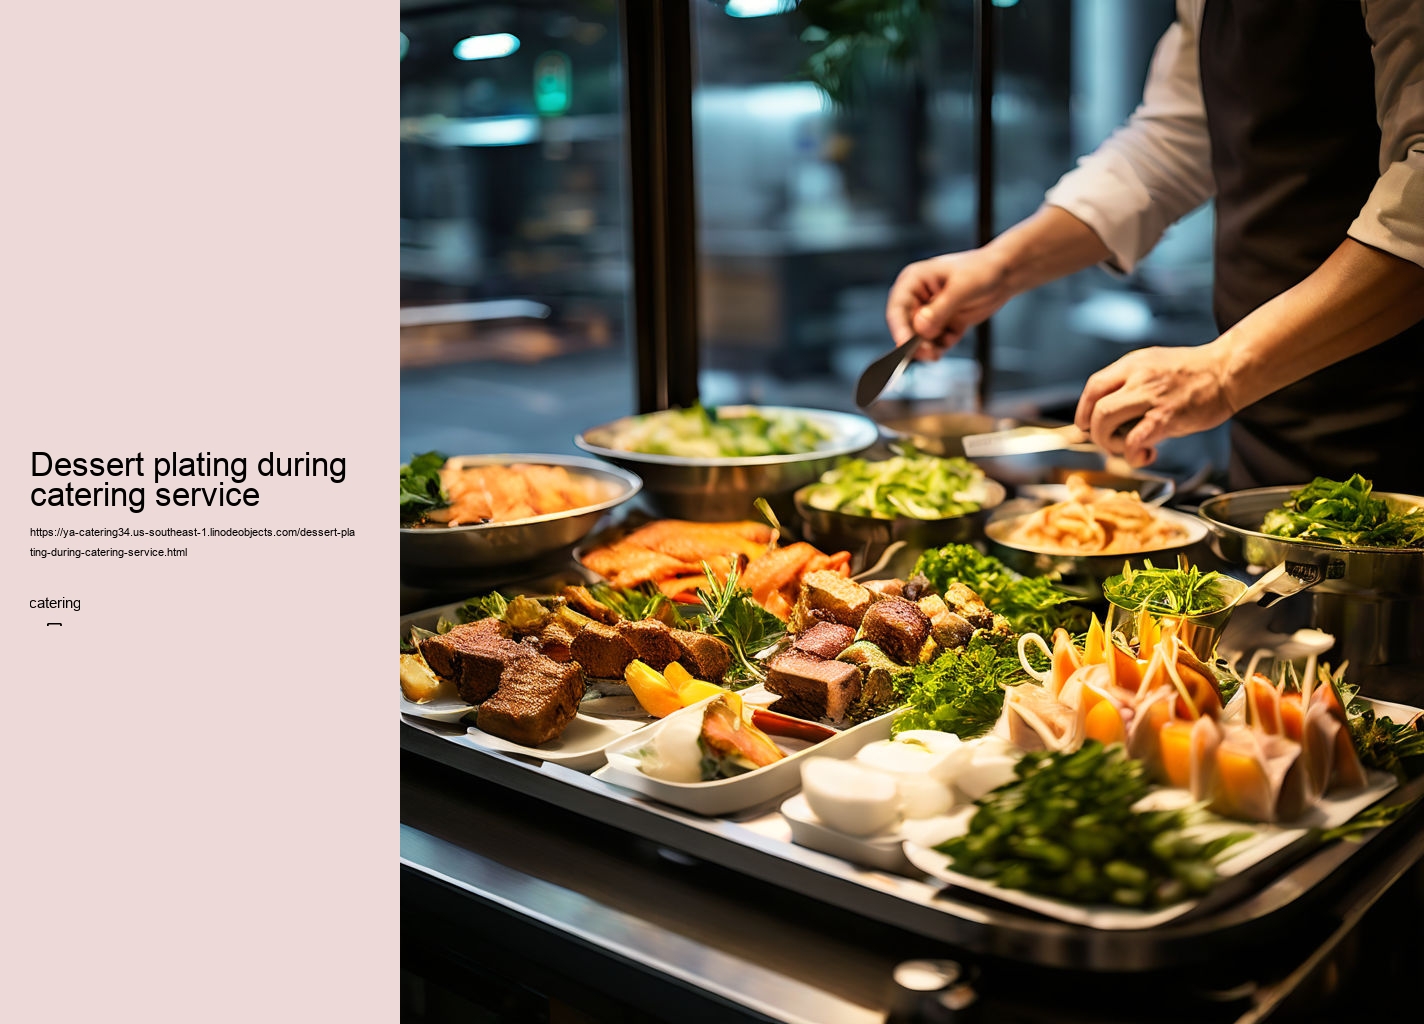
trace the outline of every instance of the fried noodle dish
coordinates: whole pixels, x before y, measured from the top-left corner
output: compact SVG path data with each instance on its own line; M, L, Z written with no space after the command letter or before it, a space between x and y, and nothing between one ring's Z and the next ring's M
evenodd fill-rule
M1143 503L1138 493L1095 489L1081 475L1068 476L1066 483L1070 496L1068 500L1049 505L1029 515L1006 537L1010 543L1044 552L1088 555L1132 553L1160 549L1184 542L1189 537L1186 530Z

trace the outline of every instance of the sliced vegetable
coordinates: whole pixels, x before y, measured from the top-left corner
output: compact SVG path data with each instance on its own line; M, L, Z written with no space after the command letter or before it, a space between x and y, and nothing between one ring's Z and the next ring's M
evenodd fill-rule
M1222 610L1228 603L1225 580L1219 572L1211 571L1203 574L1196 565L1185 570L1154 567L1148 559L1142 569L1134 570L1125 562L1122 574L1108 578L1103 585L1104 596L1115 605L1135 611L1146 611L1159 616L1199 616Z
M699 742L704 755L702 776L704 780L732 777L779 761L786 756L773 740L743 716L740 697L732 693L712 699L704 708Z
M683 707L683 703L677 691L662 674L640 660L635 659L625 668L624 678L638 702L653 717L662 718Z
M855 515L889 519L901 517L923 520L933 520L958 516L976 511L989 499L990 489L983 471L962 457L944 458L911 453L875 462L855 458L827 472L807 490L805 499L812 508Z

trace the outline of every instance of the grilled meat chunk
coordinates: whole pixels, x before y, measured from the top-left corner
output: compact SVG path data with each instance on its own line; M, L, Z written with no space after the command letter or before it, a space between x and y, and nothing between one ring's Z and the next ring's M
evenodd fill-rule
M680 652L676 659L696 678L720 684L731 666L731 649L723 640L703 633L672 628L670 635Z
M479 704L493 694L500 684L503 673L509 664L527 651L527 647L501 636L486 633L472 638L460 638L453 657L454 671L451 676L460 699L471 704Z
M934 591L927 577L922 574L915 574L905 581L901 594L906 600L916 601Z
M844 720L847 711L861 694L861 673L857 667L846 662L824 660L804 651L789 648L769 661L766 690L781 696L774 706L775 711L811 720L829 719L834 722Z
M426 638L418 643L422 655L433 672L452 681L458 676L457 655L462 646L477 645L484 639L491 637L508 638L511 634L510 627L497 617L488 617L472 623L456 626L445 634Z
M944 591L943 598L948 608L966 620L972 627L989 629L994 627L994 617L978 594L966 585L956 581L948 585Z
M537 637L526 638L524 642L536 644L540 652L558 662L567 662L573 659L571 649L574 636L565 623L555 617L540 632Z
M921 649L930 633L930 621L916 604L903 598L889 598L871 605L861 624L860 639L871 641L896 662L909 665L916 663Z
M803 615L795 617L809 626L813 620L830 621L857 628L870 605L870 593L861 585L835 572L821 570L805 574L802 580L798 604L803 610Z
M897 578L868 581L863 585L870 594L872 603L889 597L897 597L902 596L904 581Z
M918 606L930 621L930 634L940 650L961 648L967 644L974 630L973 626L960 615L952 611L939 595L931 595L920 599Z
M587 676L597 678L621 678L627 666L636 656L634 649L627 639L614 627L595 621L588 624L575 636L570 646L571 658L580 664Z
M497 692L480 706L477 718L478 729L517 743L536 746L558 737L576 715L578 703L584 693L584 676L577 663L562 664L530 651L515 659L508 667Z
M862 699L880 706L892 701L898 684L906 682L913 676L913 669L895 662L881 649L868 640L858 640L839 655L838 660L858 666L862 672Z
M826 621L818 623L795 638L793 642L793 647L822 658L833 659L853 643L855 638L855 630L848 626L833 622Z
M660 672L680 656L681 650L671 635L671 630L659 620L642 620L633 622L627 621L617 623L616 630L631 646L637 658Z

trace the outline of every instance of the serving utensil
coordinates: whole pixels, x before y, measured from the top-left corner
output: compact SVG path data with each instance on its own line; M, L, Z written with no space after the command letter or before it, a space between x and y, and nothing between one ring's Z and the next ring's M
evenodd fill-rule
M1058 427L1025 426L983 434L967 435L962 440L966 456L973 458L1001 457L1062 450L1088 452L1100 450L1088 438L1087 434L1071 424ZM1122 439L1142 418L1137 417L1120 424L1113 433L1113 439Z
M922 337L916 335L901 345L876 358L862 373L856 385L855 400L858 407L866 408L902 374L924 341Z

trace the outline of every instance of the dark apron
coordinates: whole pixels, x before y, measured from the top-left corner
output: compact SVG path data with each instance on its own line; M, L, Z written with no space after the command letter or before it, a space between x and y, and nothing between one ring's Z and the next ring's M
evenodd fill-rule
M1379 177L1380 138L1374 96L1374 70L1360 0L1206 0L1200 39L1200 67L1216 187L1214 314L1221 331L1308 276L1340 245ZM1304 483L1318 475L1341 479L1356 471L1373 480L1379 490L1424 494L1424 460L1416 453L1424 416L1421 362L1424 358L1424 325L1417 325L1385 343L1318 372L1240 411L1231 421L1231 488Z

